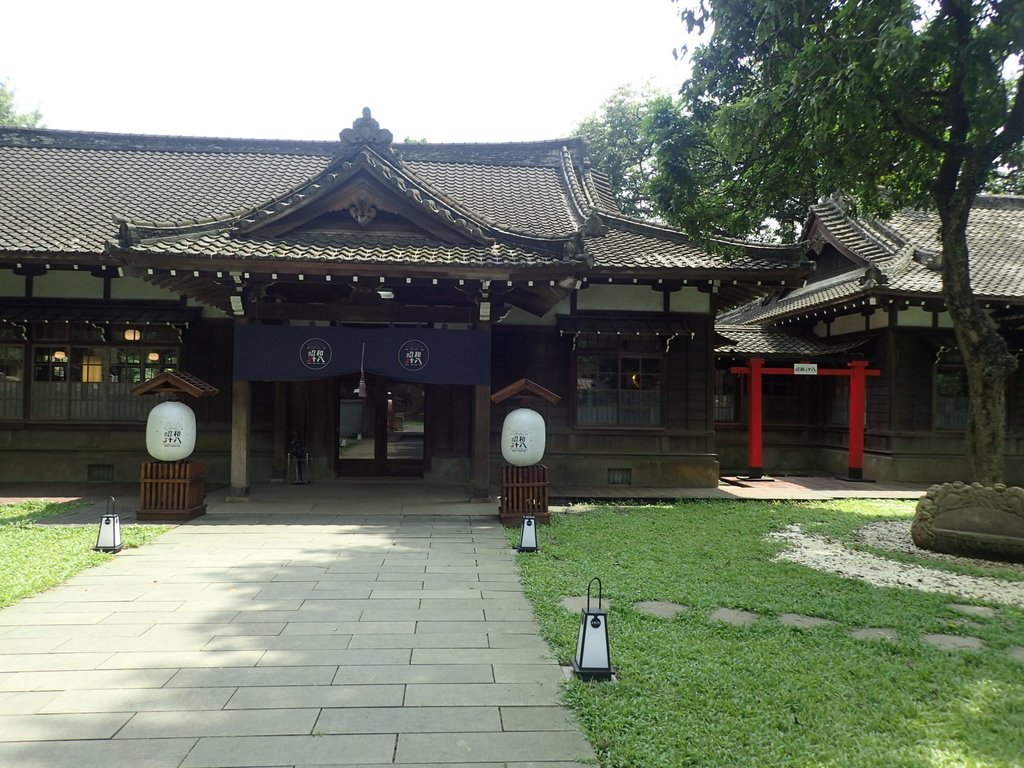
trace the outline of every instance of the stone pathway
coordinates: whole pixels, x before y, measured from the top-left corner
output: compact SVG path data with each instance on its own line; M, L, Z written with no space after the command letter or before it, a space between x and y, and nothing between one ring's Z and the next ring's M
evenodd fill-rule
M921 635L921 641L937 648L953 651L982 651L985 647L982 640L969 635L934 633ZM747 626L772 618L748 611L729 608L716 608L708 614L709 620L721 622L735 626ZM784 613L774 618L781 624L803 630L839 626L838 622L829 619L792 613ZM690 609L686 606L664 601L644 601L632 604L635 610L669 620ZM947 606L950 610L973 618L967 625L980 626L977 622L998 619L999 610L986 606L953 603ZM855 639L869 641L898 642L899 634L895 629L881 627L849 628L848 634ZM561 597L561 604L566 610L577 612L586 605L586 597ZM1006 650L1011 659L1024 664L1024 646L1012 646ZM605 607L610 602L605 599ZM949 623L957 624L955 619Z
M362 768L427 765L583 767L595 756L569 712L560 706L561 669L540 636L503 531L495 516L295 516L266 519L208 516L170 531L146 547L129 550L51 590L0 610L0 765L27 768L220 768L358 765Z

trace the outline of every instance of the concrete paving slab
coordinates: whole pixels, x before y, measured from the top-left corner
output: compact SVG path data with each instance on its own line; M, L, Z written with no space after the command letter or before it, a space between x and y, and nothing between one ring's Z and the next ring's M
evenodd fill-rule
M563 679L563 674L559 666L550 661L543 664L527 664L493 665L494 682L499 683L530 683L559 684Z
M282 667L295 666L303 667L335 665L345 666L366 665L392 665L409 663L410 651L403 649L375 649L305 650L267 650L256 666Z
M178 670L172 669L148 669L146 670L113 670L21 672L0 677L0 691L52 691L75 690L97 690L117 688L159 688L167 683Z
M314 729L314 733L338 734L343 733L442 733L467 732L497 732L502 730L502 721L497 707L460 707L430 707L410 708L406 707L343 709L324 709Z
M427 683L492 683L494 679L492 668L488 665L464 664L447 665L437 664L407 664L402 665L352 666L341 666L333 680L334 684L357 685Z
M558 684L532 683L511 683L471 684L411 684L407 686L405 706L520 706L553 705L558 703L559 689Z
M0 715L25 715L39 712L55 698L59 693L50 691L40 692L0 692Z
M507 731L541 731L578 730L578 725L573 716L563 707L552 706L530 707L510 707L500 707L502 730Z
M461 763L499 760L504 756L514 755L521 761L581 760L595 757L592 747L577 733L568 731L549 732L455 733L433 734L399 734L394 763L399 764L424 760L452 765Z
M83 739L108 739L116 734L132 716L131 712L123 713L54 714L8 715L0 716L0 742L25 741L57 741Z
M393 734L377 735L260 736L244 737L219 737L201 738L181 764L181 768L263 768L267 766L292 766L299 763L318 766L331 765L350 765L364 763L389 763L394 753L395 739Z
M492 665L549 664L554 666L554 658L550 651L545 649L525 649L521 648L509 649L498 648L476 649L461 649L417 649L412 652L412 664L483 664Z
M235 687L217 688L140 689L84 690L70 690L54 694L38 711L45 713L153 712L221 710L235 692Z
M294 685L239 688L226 705L225 709L252 709L304 708L375 707L397 707L403 704L405 693L405 685L375 684L371 685Z
M366 634L353 637L350 648L403 648L412 650L418 648L486 648L491 646L490 636L483 632L476 633L430 634L404 634L384 635Z
M165 684L169 687L185 687L189 688L204 687L306 685L329 685L337 671L335 666L322 666L320 667L275 667L212 669L184 669L176 670L170 680Z
M144 712L136 714L117 734L117 738L143 738L158 739L182 737L229 736L265 736L310 734L317 719L320 709L279 708L277 709L225 711L204 711Z
M67 671L93 670L98 668L113 655L109 652L97 653L55 653L9 654L0 656L0 672L21 672L62 670Z
M68 740L49 742L0 743L0 765L22 768L108 768L124 766L134 768L177 768L195 744L196 739L174 739L146 740L112 740L86 741Z

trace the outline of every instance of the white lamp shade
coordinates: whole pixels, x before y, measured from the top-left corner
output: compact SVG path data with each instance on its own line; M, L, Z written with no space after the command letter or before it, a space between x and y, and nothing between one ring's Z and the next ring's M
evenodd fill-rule
M118 552L122 547L119 516L115 514L107 514L102 517L99 528L97 542L94 549L98 551L109 552Z
M532 552L537 551L538 547L537 542L537 532L536 517L527 515L523 517L520 541L518 548L519 552Z
M510 412L505 418L502 428L501 443L503 458L510 464L517 466L528 466L538 463L543 457L545 448L546 432L544 418L538 413L530 409L520 408Z
M598 583L598 606L600 606L602 589L600 580L596 577L588 584L587 605L581 612L576 654L572 662L572 667L576 675L584 680L612 680L615 671L610 662L610 649L607 625L607 614L604 610L591 608L591 593L594 583Z
M146 438L147 451L154 459L162 461L176 461L185 459L194 452L196 440L196 419L194 413L190 407L180 402L168 401L159 404L151 410L147 421Z
M615 673L610 663L610 653L607 626L607 614L603 611L593 611L583 610L581 615L576 654L572 664L574 670L582 679L608 679Z

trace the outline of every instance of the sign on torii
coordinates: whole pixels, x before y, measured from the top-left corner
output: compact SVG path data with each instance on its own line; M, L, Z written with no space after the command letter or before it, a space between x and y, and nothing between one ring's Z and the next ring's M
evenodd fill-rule
M866 382L866 376L880 376L880 369L869 369L867 360L855 360L848 363L848 368L819 369L816 364L800 363L788 368L776 367L764 367L764 360L760 358L750 358L748 366L736 366L729 369L730 373L750 376L748 408L748 466L750 479L759 479L763 477L763 463L762 440L763 434L762 375L800 375L843 376L850 377L848 455L848 479L858 481L863 479L864 425Z

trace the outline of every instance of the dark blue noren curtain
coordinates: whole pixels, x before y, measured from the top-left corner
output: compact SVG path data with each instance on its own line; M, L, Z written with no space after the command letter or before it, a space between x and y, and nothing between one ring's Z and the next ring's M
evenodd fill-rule
M416 328L388 328L366 329L347 327L306 327L248 325L235 327L234 360L234 380L295 381L335 377L359 371L365 348L364 370L393 380L438 384L490 384L490 335L487 331Z

